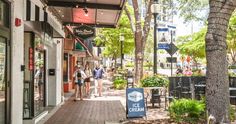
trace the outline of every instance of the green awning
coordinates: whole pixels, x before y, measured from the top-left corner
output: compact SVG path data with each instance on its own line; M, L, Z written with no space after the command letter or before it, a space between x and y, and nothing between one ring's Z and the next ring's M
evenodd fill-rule
M77 42L75 45L75 50L84 51L85 51L85 48L80 44L82 43Z

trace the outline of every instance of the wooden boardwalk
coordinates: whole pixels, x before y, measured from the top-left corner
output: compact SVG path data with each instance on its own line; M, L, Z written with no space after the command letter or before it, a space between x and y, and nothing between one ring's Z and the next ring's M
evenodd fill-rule
M106 101L102 100L98 101L87 100L79 101L74 102L74 101L70 99L50 118L47 120L45 124L104 124L107 122L118 122L125 119L125 112L124 108L120 102L119 100L115 101Z

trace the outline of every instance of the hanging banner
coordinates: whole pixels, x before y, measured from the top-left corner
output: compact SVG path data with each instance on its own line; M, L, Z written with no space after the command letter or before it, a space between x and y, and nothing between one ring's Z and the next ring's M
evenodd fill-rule
M32 71L34 70L34 49L33 48L29 48L29 60L28 67L29 65L29 70Z
M86 25L82 25L76 28L74 28L74 34L80 38L83 39L85 39L95 36L95 29L92 27Z

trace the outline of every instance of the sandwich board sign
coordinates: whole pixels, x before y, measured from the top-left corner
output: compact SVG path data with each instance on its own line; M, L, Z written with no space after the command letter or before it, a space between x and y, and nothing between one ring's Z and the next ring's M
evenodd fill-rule
M126 91L126 110L127 118L136 118L146 116L146 111L144 99L144 92L143 88L127 88Z

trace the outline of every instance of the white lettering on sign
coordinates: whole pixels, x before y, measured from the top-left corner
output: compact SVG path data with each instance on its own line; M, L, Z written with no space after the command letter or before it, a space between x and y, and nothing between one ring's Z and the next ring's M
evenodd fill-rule
M76 29L75 32L79 35L90 35L94 33L92 30L83 29L85 30Z
M141 93L137 91L134 91L128 94L128 100L135 102L137 102L143 99L143 97L142 93Z
M135 108L137 107L133 108L129 108L129 112L139 112L144 111L144 107L140 108Z
M139 107L139 103L135 103L131 106L135 107Z

